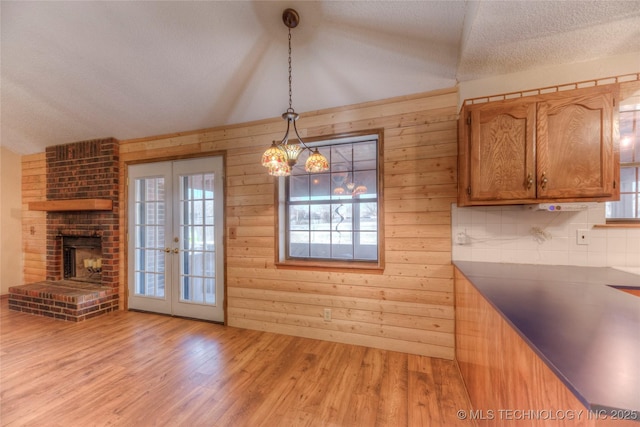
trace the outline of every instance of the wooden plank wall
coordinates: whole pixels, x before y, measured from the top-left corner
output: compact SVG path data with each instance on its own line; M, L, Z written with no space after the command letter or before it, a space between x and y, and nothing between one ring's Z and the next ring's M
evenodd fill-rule
M28 206L30 202L40 202L46 200L46 162L45 153L22 156L22 232L24 264L24 283L29 283L46 280L46 212L38 211L30 211Z
M302 114L298 124L303 137L329 136L345 132L384 129L384 165L385 271L381 274L280 269L275 268L275 180L259 164L261 154L271 142L282 137L286 125L281 118L192 132L124 141L120 144L120 228L121 232L120 307L126 305L126 164L223 153L226 159L226 277L227 323L233 326L450 359L454 356L453 268L451 264L450 204L456 200L457 160L457 89L451 89ZM41 265L28 267L28 282L44 275L44 263L32 245L44 248L44 213L30 211L24 225L26 258L37 258ZM44 200L44 158L44 154L24 158L25 185L34 184L34 190L24 191L24 202ZM323 308L332 308L332 322L323 321ZM28 233L31 225L38 227L39 243Z
M127 162L150 161L197 154L226 153L226 227L235 229L235 234L226 237L227 323L233 326L452 359L454 354L453 270L451 263L450 204L456 200L457 159L457 89L452 89L303 114L298 122L303 137L327 136L346 132L384 128L384 200L386 269L382 275L359 273L279 269L275 268L275 180L258 164L262 153L271 142L282 137L285 123L279 119L154 138L120 142L121 173L125 174ZM324 307L332 308L332 322L323 321ZM121 187L121 206L126 207L125 190ZM127 280L123 263L120 284L126 284ZM124 208L121 214L121 224L125 224Z

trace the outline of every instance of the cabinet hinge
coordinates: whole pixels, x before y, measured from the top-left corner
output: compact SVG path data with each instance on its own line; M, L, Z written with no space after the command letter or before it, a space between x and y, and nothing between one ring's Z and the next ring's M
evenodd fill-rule
M467 125L470 125L471 123L471 118L470 114L467 118L466 123L467 121Z
M467 189L467 194L470 195L471 195L471 189L470 185Z

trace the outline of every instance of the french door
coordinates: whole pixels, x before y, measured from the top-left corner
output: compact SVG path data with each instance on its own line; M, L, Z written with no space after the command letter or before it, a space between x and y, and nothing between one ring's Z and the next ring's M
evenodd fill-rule
M214 321L224 322L224 303L223 204L223 164L221 156L195 159L152 163L129 166L128 223L128 264L129 308Z

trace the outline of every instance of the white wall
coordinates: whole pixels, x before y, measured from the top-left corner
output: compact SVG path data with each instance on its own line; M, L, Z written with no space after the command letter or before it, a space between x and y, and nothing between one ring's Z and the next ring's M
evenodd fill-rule
M488 207L452 207L452 259L457 260L538 264L553 264L591 266L623 266L640 267L640 228L593 228L599 224L605 224L605 203L594 204L588 211L572 212L554 212L534 211L529 208L520 206ZM460 83L459 88L460 106L465 99L475 98L584 81L631 74L640 72L640 55L633 53L584 63L568 64ZM587 229L589 236L589 245L577 245L575 231L579 229Z
M459 83L459 106L466 99L478 98L553 86L626 75L640 72L640 56L637 52L631 54L615 56L586 62L539 68L511 74L491 77Z
M2 194L3 196L2 185L3 180L2 173L3 169L2 167L2 163L4 148L0 147L0 242L2 242L3 233L2 232L2 209L4 205ZM2 283L4 282L2 279L3 266L4 262L3 261L3 248L0 243L0 295L3 294L2 289Z
M22 232L21 209L21 157L4 147L0 147L0 294L7 294L10 286L23 284Z
M573 212L550 212L533 210L532 206L452 207L452 238L453 245L452 258L456 260L513 263L591 266L615 266L640 267L640 228L598 228L593 226L605 223L605 203L593 203L588 210ZM577 242L577 230L588 230L588 245L579 245Z

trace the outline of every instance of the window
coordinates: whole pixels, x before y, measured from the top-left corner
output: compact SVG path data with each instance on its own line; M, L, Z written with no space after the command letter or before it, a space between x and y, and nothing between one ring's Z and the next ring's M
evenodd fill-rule
M311 261L332 262L367 263L377 267L380 260L379 251L380 232L379 165L380 152L379 135L375 134L314 142L306 145L318 148L327 158L330 164L330 170L323 173L308 174L303 168L308 152L302 154L290 176L281 180L279 210L281 227L280 262Z
M615 202L608 202L606 209L606 216L608 220L640 220L640 105L625 105L620 107L619 117L620 139L620 200Z

